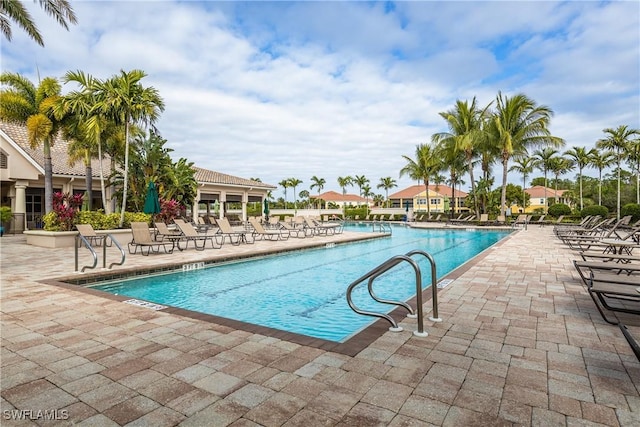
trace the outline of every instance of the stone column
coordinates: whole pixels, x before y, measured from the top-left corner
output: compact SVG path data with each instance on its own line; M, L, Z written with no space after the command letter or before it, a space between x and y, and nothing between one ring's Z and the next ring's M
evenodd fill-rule
M15 229L21 231L26 229L26 191L25 191L29 184L29 181L22 181L18 180L14 185L15 191L15 195L13 212L17 222L14 226Z

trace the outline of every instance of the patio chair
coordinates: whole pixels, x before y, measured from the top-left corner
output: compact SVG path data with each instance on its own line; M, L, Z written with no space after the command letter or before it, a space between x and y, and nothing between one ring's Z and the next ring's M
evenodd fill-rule
M228 237L230 242L234 245L239 245L242 243L254 243L255 240L251 234L248 239L246 230L237 230L233 229L227 219L228 218L220 218L216 221L219 228L217 234L222 236L222 243L224 244L225 239Z
M250 218L249 221L250 224L253 228L252 236L254 240L258 238L262 239L271 240L287 240L290 235L288 231L284 229L274 230L268 230L263 227L261 223L254 218Z
M185 248L179 248L182 249L187 249L189 242L193 242L194 246L196 250L204 250L207 242L210 242L213 249L218 249L222 247L222 242L218 242L216 233L211 235L199 233L191 224L179 219L175 219L174 222L183 235L182 241L185 241Z
M621 312L640 315L640 264L627 264L604 262L591 262L574 260L574 265L603 319L608 323L618 325L620 322L615 312ZM605 310L610 311L616 319L611 319L610 315L605 314Z
M516 227L519 225L526 226L528 223L528 215L524 214L520 214L513 223L512 226L513 227L515 228Z
M161 248L163 249L165 253L172 253L174 248L174 242L160 242L153 240L148 224L144 222L132 222L131 227L133 238L128 244L129 254L135 254L139 248L140 252L143 256L147 256L151 253L159 253Z
M309 217L304 217L305 223L305 229L310 230L313 235L323 235L327 236L330 235L335 234L336 230L339 225L321 224Z
M498 215L495 221L494 222L495 225L506 225L506 216L504 215Z
M88 241L91 246L101 246L102 244L106 244L106 235L98 235L93 228L91 224L76 224L75 226L77 230L82 237Z
M290 223L284 222L279 222L278 225L281 229L288 231L290 236L294 236L298 238L304 238L308 236L307 231L306 229L292 226Z
M482 214L481 213L480 218L477 222L477 225L483 226L481 225L487 225L489 222L489 215L487 214Z

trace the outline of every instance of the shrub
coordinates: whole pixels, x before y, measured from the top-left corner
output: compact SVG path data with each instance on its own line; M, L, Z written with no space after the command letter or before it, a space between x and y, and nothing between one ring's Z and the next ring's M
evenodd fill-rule
M571 208L568 205L560 203L559 203L551 205L548 209L548 214L552 216L557 218L561 215L570 215L572 212Z
M604 206L597 205L593 205L591 206L585 207L581 212L580 214L582 218L583 218L590 215L599 215L604 218L604 217L608 216L609 212L607 208Z
M0 206L0 224L4 223L8 223L12 218L12 212L10 207L6 206L2 206L1 208Z
M632 215L632 221L636 221L640 220L640 204L630 203L625 205L621 208L621 215L623 216Z

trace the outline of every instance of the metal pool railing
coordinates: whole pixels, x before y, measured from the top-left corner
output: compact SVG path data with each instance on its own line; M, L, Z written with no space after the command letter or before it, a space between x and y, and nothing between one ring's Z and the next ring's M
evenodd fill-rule
M404 308L410 313L406 316L412 318L417 318L418 328L414 335L424 337L429 334L424 332L423 319L422 294L422 277L421 270L418 263L411 257L415 255L421 255L427 258L431 266L432 285L431 283L432 295L433 315L430 320L436 322L442 321L438 316L437 298L436 267L435 261L431 255L423 251L418 250L414 250L402 255L397 255L387 260L350 284L346 294L347 301L352 310L359 314L386 319L392 326L388 329L394 332L398 332L403 330L391 316L385 313L381 313L364 310L354 305L352 298L352 293L355 287L364 281L368 281L368 291L370 296L377 302L399 306ZM402 301L396 301L383 299L378 297L373 290L373 283L379 276L400 264L405 262L411 265L415 274L417 315L410 305Z
M87 269L92 269L96 267L98 262L98 255L95 249L87 239L79 233L75 238L75 271L78 272L79 258L79 247L83 244L91 253L93 260L93 265L82 266L81 272L83 272ZM106 269L106 249L109 245L107 240L118 248L121 254L121 258L120 261L111 263L108 268L110 269L115 265L123 265L126 257L125 252L116 239L115 240L111 234L100 236L101 245L103 249L102 252L103 263L102 268Z

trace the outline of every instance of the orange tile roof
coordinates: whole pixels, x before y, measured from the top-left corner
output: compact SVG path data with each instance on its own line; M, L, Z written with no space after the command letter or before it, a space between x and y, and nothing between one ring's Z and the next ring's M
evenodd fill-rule
M425 186L422 184L418 185L413 185L397 192L393 194L389 195L389 199L405 199L412 198L425 191ZM434 184L429 184L429 190L443 196L451 197L451 187L441 184L438 185ZM458 190L454 190L454 197L463 198L467 197L468 193Z
M357 202L366 203L367 199L354 194L348 194L344 195L340 193L333 191L328 191L319 195L311 195L311 198L325 200L323 201L344 202Z
M533 198L545 198L545 186L533 186L533 187L523 190ZM554 189L546 187L546 198L556 198L562 197L563 193L568 190L560 190L556 193Z

